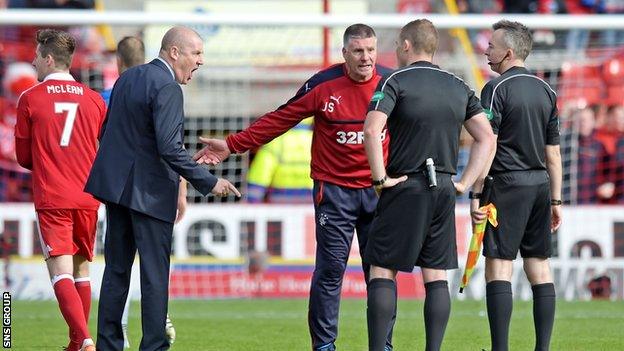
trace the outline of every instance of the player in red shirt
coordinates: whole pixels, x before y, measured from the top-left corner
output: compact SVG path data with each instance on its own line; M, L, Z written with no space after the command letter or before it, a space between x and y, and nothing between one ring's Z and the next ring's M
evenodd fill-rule
M68 350L96 351L88 329L91 292L88 261L92 261L99 202L83 191L84 186L97 150L97 139L105 114L105 103L98 93L75 81L69 72L76 41L68 34L59 30L45 29L37 32L37 47L35 57L33 61L40 83L23 93L18 102L15 133L17 158L20 165L32 171L34 199L39 225L40 240L48 269L61 312L69 327L70 335Z
M372 28L363 24L355 24L347 28L343 37L344 46L342 50L345 63L337 64L319 72L309 79L289 101L277 109L262 116L246 129L223 140L200 138L206 147L194 155L198 162L217 163L228 157L231 152L242 153L266 144L296 125L304 118L314 116L311 168L311 177L314 181L313 193L315 206L317 251L310 294L308 319L313 350L334 351L338 324L338 314L342 281L355 229L362 254L377 202L377 196L371 182L371 175L363 143L363 127L369 102L382 75L391 72L387 68L376 65L376 35ZM383 136L384 155L387 155L388 139L384 128ZM386 350L392 350L390 330ZM368 265L363 264L366 280L368 281Z

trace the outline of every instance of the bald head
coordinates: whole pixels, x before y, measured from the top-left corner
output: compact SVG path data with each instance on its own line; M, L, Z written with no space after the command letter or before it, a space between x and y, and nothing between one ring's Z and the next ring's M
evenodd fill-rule
M179 49L183 49L189 46L191 42L199 39L201 42L201 38L199 34L190 28L182 26L177 26L168 30L162 39L160 51L168 52L172 47L178 47Z
M203 41L199 34L193 30L187 27L178 26L172 28L167 31L162 40L159 56L168 63L173 71L175 80L181 84L186 84L192 77L193 72L199 68L203 63Z

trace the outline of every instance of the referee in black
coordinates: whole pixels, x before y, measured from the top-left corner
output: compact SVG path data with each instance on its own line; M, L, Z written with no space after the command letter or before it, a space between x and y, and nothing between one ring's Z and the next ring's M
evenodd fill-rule
M524 269L533 291L533 310L536 338L535 351L548 350L553 326L555 309L555 291L548 260L552 253L551 235L561 224L561 194L562 168L559 143L559 125L556 104L556 94L546 82L528 72L524 63L532 48L532 38L529 29L520 23L503 20L493 24L494 31L485 55L492 70L502 75L487 83L481 93L482 103L497 139L497 147L489 173L494 179L492 194L492 201L498 210L498 228L487 227L484 242L484 255L486 259L486 299L493 351L508 351L508 337L510 320L512 312L512 263L519 250L523 259ZM485 221L485 215L477 210L479 194L472 194L471 211L474 223ZM474 189L481 189L481 177L475 184Z
M402 28L397 43L397 58L401 67L381 80L372 98L364 127L365 145L374 183L381 192L364 257L365 263L371 263L367 314L370 351L383 351L397 300L396 271L412 272L416 265L421 267L426 293L424 312L426 335L426 351L439 350L450 313L450 298L445 270L457 268L457 255L455 235L455 192L464 192L481 174L494 148L495 139L491 128L475 94L461 79L431 63L438 44L438 32L430 21L421 19L409 23ZM475 138L468 165L459 182L453 183L450 177L456 173L459 137L462 126ZM386 122L391 137L388 164L385 170L380 134ZM427 167L428 158L434 163ZM428 168L436 171L426 172Z

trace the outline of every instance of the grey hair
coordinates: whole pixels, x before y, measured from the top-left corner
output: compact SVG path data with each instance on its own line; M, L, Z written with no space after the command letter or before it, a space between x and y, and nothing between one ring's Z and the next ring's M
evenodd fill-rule
M517 57L524 61L530 53L532 48L533 40L530 30L524 25L520 23L506 20L502 20L496 23L491 27L495 30L502 29L504 30L504 34L503 38L506 46L514 51Z
M350 39L364 39L373 37L376 37L376 34L372 27L361 23L357 23L349 26L345 31L343 37L343 46L346 47Z

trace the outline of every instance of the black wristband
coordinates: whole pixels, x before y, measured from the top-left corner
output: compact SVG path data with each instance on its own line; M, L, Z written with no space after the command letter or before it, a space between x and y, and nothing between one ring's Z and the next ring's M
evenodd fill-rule
M382 186L385 182L387 179L387 175L384 175L381 179L377 180L373 180L372 183L373 186Z
M554 206L562 205L562 200L550 200L550 204Z
M468 195L468 198L471 199L480 199L482 194L481 193L477 193L470 191Z

